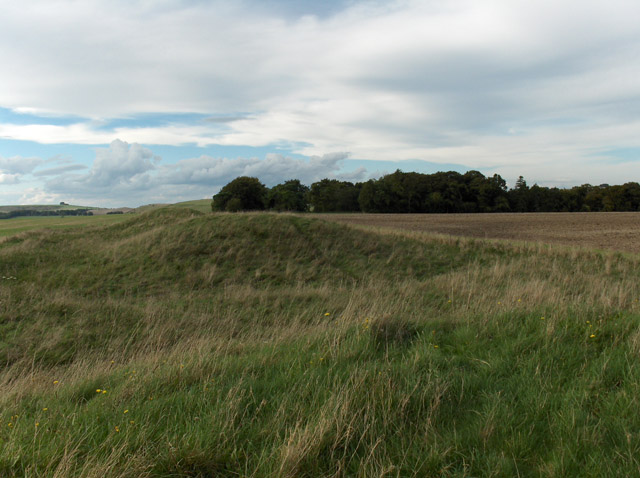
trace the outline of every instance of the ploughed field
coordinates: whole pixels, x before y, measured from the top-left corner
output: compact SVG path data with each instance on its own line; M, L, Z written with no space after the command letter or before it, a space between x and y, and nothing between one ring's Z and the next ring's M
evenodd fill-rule
M636 253L640 252L640 212L599 212L597 213L511 213L477 214L342 214L338 215L326 214L320 215L325 219L355 225L371 226L458 236L495 239L507 239L521 241L554 243L589 248L613 250Z

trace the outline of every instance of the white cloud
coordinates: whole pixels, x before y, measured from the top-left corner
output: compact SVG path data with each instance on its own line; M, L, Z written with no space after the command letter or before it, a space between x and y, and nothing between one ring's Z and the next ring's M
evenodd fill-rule
M8 174L0 172L0 184L16 184L20 182L19 180L20 176L21 175L15 174Z
M227 183L239 176L256 176L269 187L289 179L299 179L306 185L327 177L349 180L365 180L369 177L363 168L349 173L340 173L341 162L349 156L344 153L334 153L302 159L296 159L277 154L269 154L264 158L215 158L206 156L178 161L174 164L162 164L160 159L152 151L137 144L130 144L117 139L108 148L98 149L92 166L86 174L68 173L57 171L57 175L45 183L44 192L54 197L64 197L77 203L96 205L137 205L156 202L171 202L211 196Z
M90 170L85 174L81 175L77 174L61 175L50 180L46 183L47 189L56 192L74 194L78 193L87 194L93 192L97 194L108 194L113 197L117 197L118 191L138 188L144 189L149 180L148 172L155 169L159 159L148 149L136 144L129 144L120 140L115 140L106 148L100 148L96 150L96 157Z
M36 187L24 189L19 197L18 201L15 203L24 205L37 204L56 204L60 202L64 195L55 194L48 192Z
M613 172L608 166L579 169L599 150L640 145L636 129L640 103L639 31L640 3L623 0L539 0L449 0L401 0L390 2L348 2L348 8L323 12L324 16L283 14L284 6L272 11L251 2L196 2L172 0L156 2L33 0L28 7L0 0L0 63L5 66L0 79L0 106L26 112L76 115L90 120L69 125L37 124L0 124L0 138L51 143L109 144L116 137L131 144L280 146L307 156L320 156L329 151L350 151L351 157L374 160L411 159L499 168L527 176L540 173L543 181L589 172L602 178ZM97 163L87 175L66 176L55 184L79 187L86 184L148 187L171 170L145 159L158 170L127 169L119 176L106 165L127 160L113 152L106 164ZM119 118L150 112L198 112L226 119L222 122L107 128L92 120ZM172 172L184 178L202 168L203 175L233 171L263 171L270 159L253 164L248 160L190 160L175 167ZM275 161L268 171L276 171L285 162Z

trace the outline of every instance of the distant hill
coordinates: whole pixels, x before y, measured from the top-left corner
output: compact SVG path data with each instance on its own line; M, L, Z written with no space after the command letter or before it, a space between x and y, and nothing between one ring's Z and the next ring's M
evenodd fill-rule
M0 213L6 213L14 211L32 210L45 212L63 210L91 209L89 210L100 209L96 207L84 206L80 206L65 204L63 205L10 205L0 206Z
M127 207L115 208L103 208L91 206L82 206L66 204L61 204L57 205L10 205L0 206L0 215L6 214L17 213L16 216L25 215L37 216L39 212L43 215L50 215L57 212L83 211L90 211L92 215L99 215L113 213L127 213L135 210Z

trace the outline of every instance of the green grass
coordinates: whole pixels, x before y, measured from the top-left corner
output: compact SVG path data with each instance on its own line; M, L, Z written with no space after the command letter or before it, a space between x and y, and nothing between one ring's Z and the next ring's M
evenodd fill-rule
M44 216L22 217L0 220L0 237L8 236L31 230L44 229L58 229L105 225L119 222L126 219L123 215L97 215L95 216Z
M170 205L173 207L193 209L206 213L211 212L211 207L212 199L203 199L199 200L195 200L177 203Z
M0 240L0 477L198 477L435 476L458 477L499 476L634 476L638 474L640 370L635 363L640 350L638 263L635 257L567 249L364 230L288 214L207 214L187 208L163 208L112 224L22 233Z

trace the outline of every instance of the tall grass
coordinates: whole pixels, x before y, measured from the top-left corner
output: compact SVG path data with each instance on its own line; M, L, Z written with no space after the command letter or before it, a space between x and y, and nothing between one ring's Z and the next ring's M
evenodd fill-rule
M112 477L239 476L255 477L352 476L637 476L640 423L637 413L640 372L635 362L640 352L638 261L633 256L533 245L478 241L358 229L290 215L254 214L202 214L189 210L163 209L110 226L75 230L30 232L2 240L0 255L0 293L0 476Z

